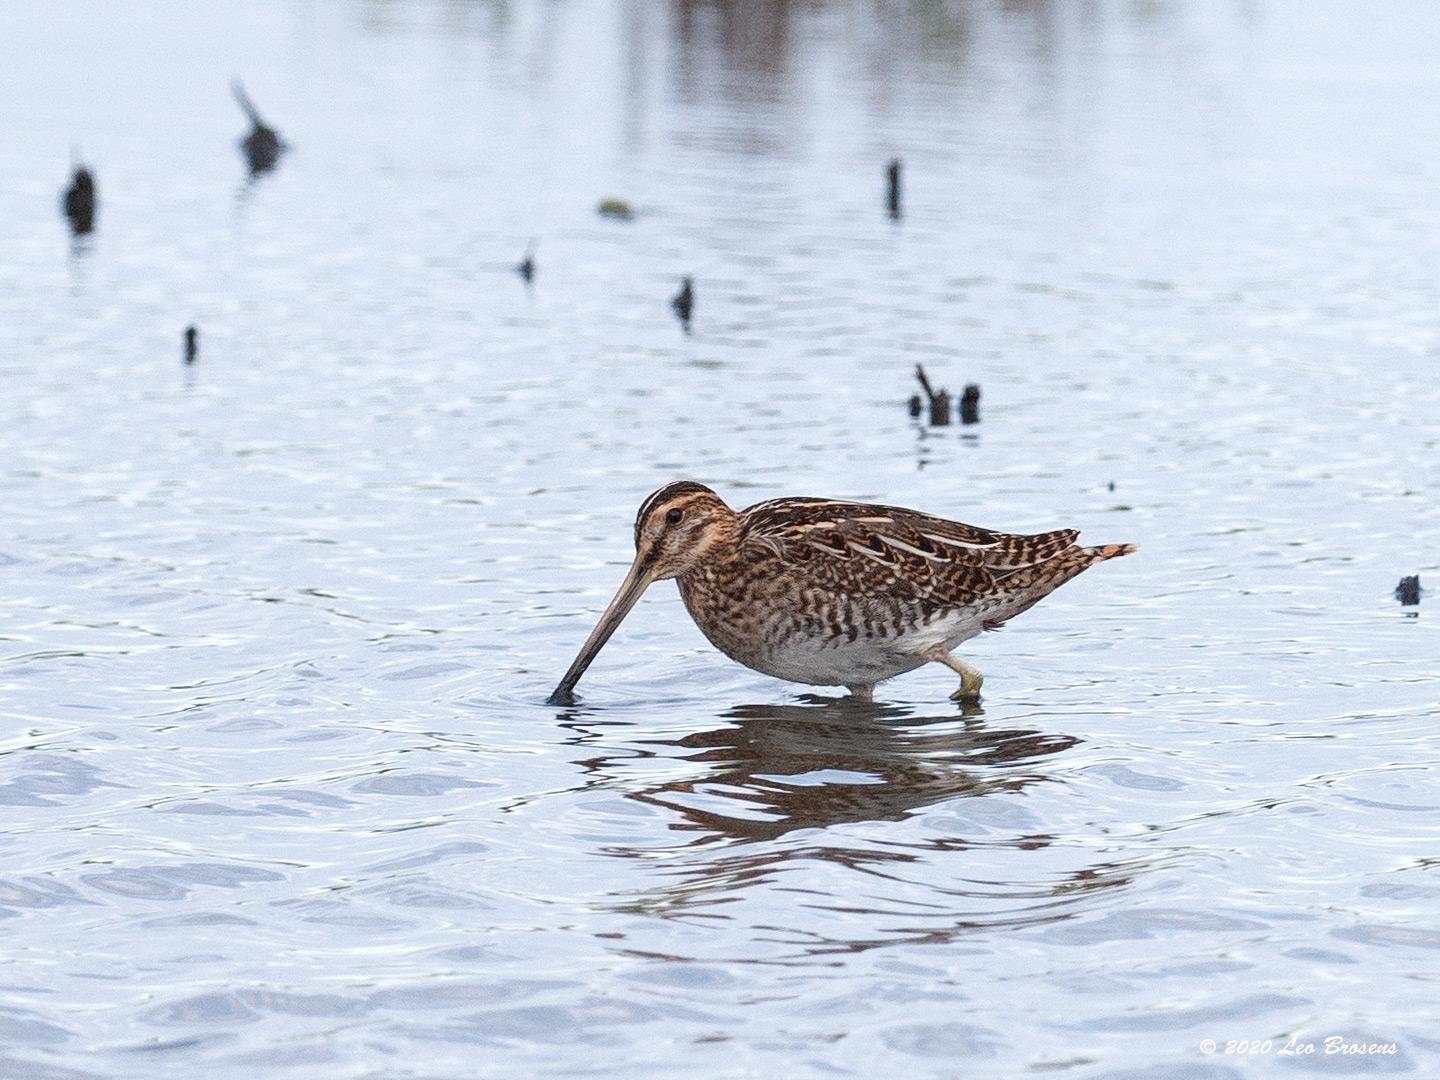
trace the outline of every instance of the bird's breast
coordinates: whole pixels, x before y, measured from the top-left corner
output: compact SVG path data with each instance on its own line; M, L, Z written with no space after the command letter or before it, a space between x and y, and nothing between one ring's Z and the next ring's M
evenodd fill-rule
M856 596L819 586L787 572L779 558L744 568L701 568L678 579L683 601L700 630L715 647L744 666L787 680L818 685L845 685L876 681L914 669L925 662L924 653L962 630L950 619L920 611L915 604L896 597Z

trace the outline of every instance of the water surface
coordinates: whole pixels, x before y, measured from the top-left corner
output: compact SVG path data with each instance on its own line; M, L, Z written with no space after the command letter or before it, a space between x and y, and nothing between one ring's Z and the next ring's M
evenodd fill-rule
M1440 1068L1434 990L1440 943L1434 734L1440 711L1436 620L1390 595L1402 573L1440 580L1437 200L1440 183L1440 17L1430 5L924 3L395 3L11 5L0 12L0 219L8 224L0 274L0 856L0 1074L9 1077L918 1076L1228 1077L1302 1071L1431 1074ZM737 505L790 493L884 500L1007 530L1079 526L1091 542L1136 541L1139 555L1097 568L965 654L988 676L980 709L949 703L954 675L934 667L884 684L874 709L741 670L707 647L667 583L652 590L562 709L542 703L629 564L631 515L648 491L681 476L706 481ZM292 148L272 175L247 179L227 80L236 73ZM941 386L982 385L980 425L925 430L905 414L917 360ZM101 202L96 234L72 244L55 204L73 144L96 169ZM1397 1045L1385 1056L1278 1056L1279 1045L1331 1037ZM685 334L667 304L684 274L696 277L696 318ZM884 166L905 161L904 217L884 214ZM1227 1039L1277 1039L1264 1058L1224 1054ZM538 274L528 290L511 269L534 238ZM200 362L183 369L180 333L200 326ZM594 213L608 195L635 206L628 224Z

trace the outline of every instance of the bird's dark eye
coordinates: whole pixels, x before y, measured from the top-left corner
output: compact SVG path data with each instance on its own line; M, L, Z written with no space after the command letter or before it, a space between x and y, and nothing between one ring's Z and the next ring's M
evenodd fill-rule
M671 508L666 515L666 521L672 525L678 524L682 520L683 512L680 508Z

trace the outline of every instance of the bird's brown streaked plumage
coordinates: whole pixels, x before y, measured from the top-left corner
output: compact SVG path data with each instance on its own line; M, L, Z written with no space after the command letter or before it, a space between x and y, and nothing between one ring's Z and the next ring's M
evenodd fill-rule
M550 699L567 702L581 675L646 588L655 581L676 577L687 610L706 637L727 656L762 673L801 683L847 686L858 697L869 699L876 683L933 661L948 665L963 676L958 698L978 695L981 674L949 654L956 645L1019 614L1094 563L1134 551L1132 544L1081 547L1072 528L1033 534L1000 533L897 507L812 498L768 500L736 513L707 486L683 480L657 490L642 503L635 522L636 558L624 582Z

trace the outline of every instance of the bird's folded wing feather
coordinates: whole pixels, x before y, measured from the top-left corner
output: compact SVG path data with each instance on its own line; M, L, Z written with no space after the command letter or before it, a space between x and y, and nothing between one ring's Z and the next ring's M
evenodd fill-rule
M830 570L825 576L849 593L937 600L949 604L970 602L992 592L1010 574L1045 562L1073 548L1078 532L1068 529L1028 535L1004 534L895 507L812 499L782 499L755 505L742 513L741 543L768 549L784 563L806 563L811 576L822 566Z

